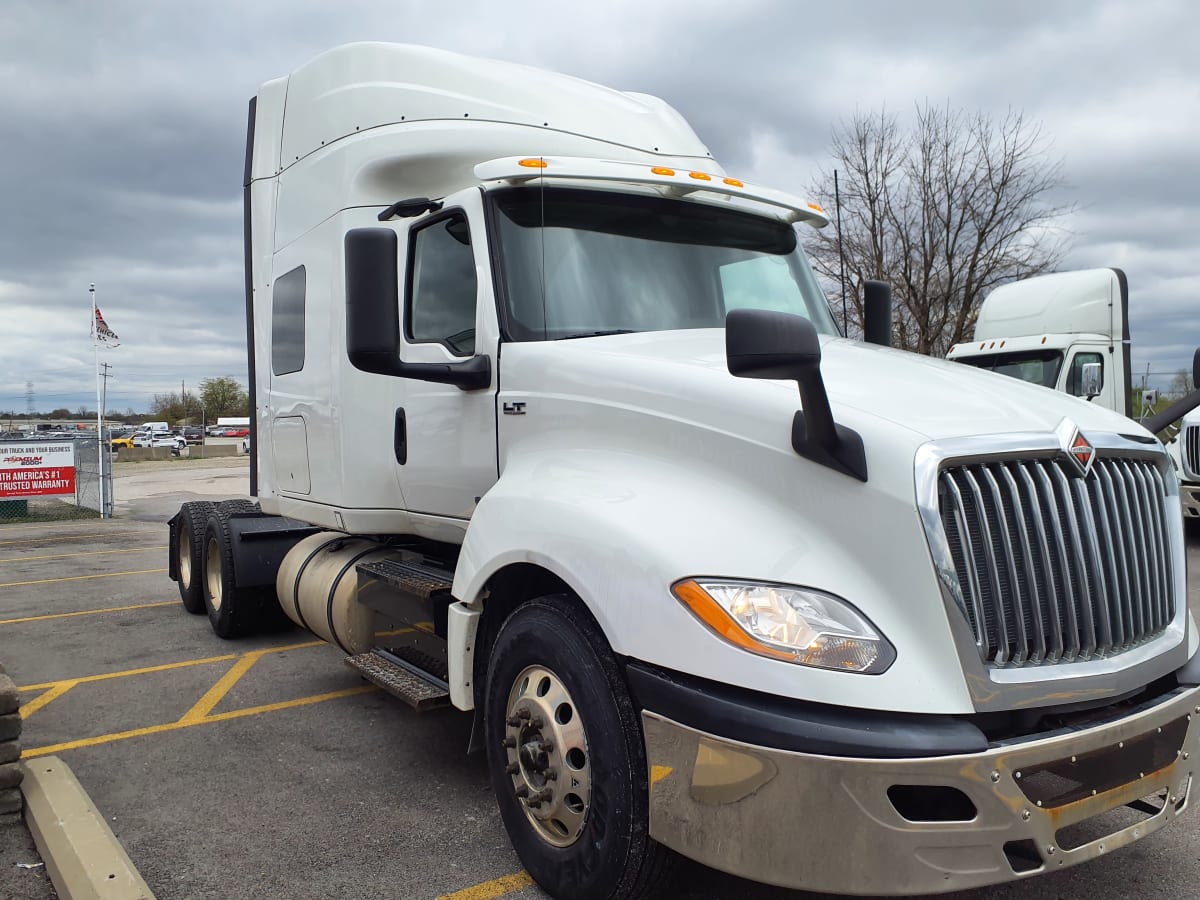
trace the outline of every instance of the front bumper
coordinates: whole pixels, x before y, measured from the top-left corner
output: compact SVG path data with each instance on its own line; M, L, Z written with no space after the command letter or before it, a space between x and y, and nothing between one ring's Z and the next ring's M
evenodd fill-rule
M642 714L651 787L649 832L656 840L699 862L752 880L793 888L852 894L917 894L946 892L1029 877L1107 854L1163 827L1187 809L1200 743L1200 687L1174 691L1167 700L1104 724L965 754L919 758L852 758L764 748L708 734L647 710ZM1133 803L1140 807L1096 818Z

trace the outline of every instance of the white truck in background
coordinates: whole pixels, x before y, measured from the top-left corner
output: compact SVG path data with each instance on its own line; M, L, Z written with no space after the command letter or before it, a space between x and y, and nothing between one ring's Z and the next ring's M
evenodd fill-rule
M245 177L246 283L255 503L186 503L172 520L169 565L185 606L229 639L288 620L342 647L352 668L418 709L443 704L472 714L504 824L523 865L553 897L614 900L667 892L675 853L762 883L833 892L923 894L1032 877L1109 853L1175 821L1188 806L1200 742L1198 634L1188 610L1178 486L1160 442L1119 414L964 367L840 337L796 233L829 222L819 205L727 175L683 119L663 101L512 64L399 45L359 44L337 48L263 87L251 102ZM1102 817L1121 807L1140 817L1134 825Z
M1122 269L1100 268L1048 274L1006 284L990 292L981 306L972 341L952 346L947 358L973 367L994 371L1091 401L1132 418L1134 409L1130 357L1129 298L1128 281ZM1177 434L1166 435L1166 446L1178 472L1184 516L1200 518L1200 411L1184 414ZM1181 416L1172 413L1162 417L1162 421L1177 422ZM1161 430L1149 421L1150 431Z

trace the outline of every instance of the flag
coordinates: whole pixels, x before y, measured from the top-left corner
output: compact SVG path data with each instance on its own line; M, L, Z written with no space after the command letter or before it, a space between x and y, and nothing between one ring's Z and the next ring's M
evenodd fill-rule
M95 309L95 319L93 331L94 338L100 342L110 346L116 347L120 346L118 336L108 325L102 315L100 310L97 306Z

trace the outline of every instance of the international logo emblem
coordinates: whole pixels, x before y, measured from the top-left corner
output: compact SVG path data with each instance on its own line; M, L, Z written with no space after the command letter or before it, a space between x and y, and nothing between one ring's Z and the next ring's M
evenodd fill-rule
M1096 457L1095 448L1080 431L1078 427L1069 419L1063 419L1056 431L1060 440L1060 444L1066 455L1073 463L1079 476L1086 477L1090 472Z

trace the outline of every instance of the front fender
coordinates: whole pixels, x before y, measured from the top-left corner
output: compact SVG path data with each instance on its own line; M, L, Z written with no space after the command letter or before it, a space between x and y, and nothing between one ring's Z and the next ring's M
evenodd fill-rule
M479 609L489 579L506 566L520 562L541 566L567 583L592 613L616 653L666 668L772 694L864 708L964 714L972 710L915 506L836 473L813 475L814 466L793 456L782 461L797 476L785 481L758 470L747 474L606 450L559 450L521 454L509 464L473 514L458 562L453 593L467 608ZM869 676L808 668L755 655L732 646L710 632L670 593L670 585L681 578L700 575L765 580L816 587L847 599L876 624L897 648L897 660L886 674Z

